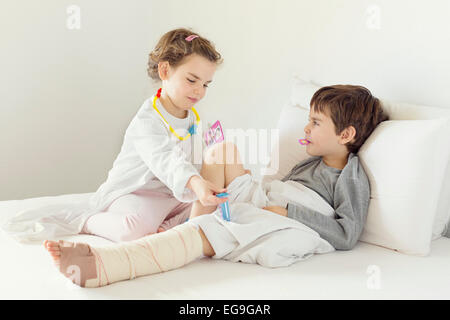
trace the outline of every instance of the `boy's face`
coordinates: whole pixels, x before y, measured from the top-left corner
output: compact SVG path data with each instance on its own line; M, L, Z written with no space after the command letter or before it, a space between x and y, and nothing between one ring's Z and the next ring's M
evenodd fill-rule
M306 150L309 155L314 156L333 156L339 154L341 154L347 150L346 146L344 145L347 141L342 139L341 135L336 135L334 123L333 123L331 118L327 114L321 113L316 113L311 107L309 117L309 122L304 129L306 139L310 141L310 143L306 145Z

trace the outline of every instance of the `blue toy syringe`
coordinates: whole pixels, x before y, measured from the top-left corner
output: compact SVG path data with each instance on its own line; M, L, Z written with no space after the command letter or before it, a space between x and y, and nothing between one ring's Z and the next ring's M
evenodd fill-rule
M228 201L225 202L221 204L220 203L220 207L222 212L223 219L227 221L230 221L230 212L229 208ZM225 193L220 193L215 195L215 196L220 198L224 198L228 197L228 193L224 192Z

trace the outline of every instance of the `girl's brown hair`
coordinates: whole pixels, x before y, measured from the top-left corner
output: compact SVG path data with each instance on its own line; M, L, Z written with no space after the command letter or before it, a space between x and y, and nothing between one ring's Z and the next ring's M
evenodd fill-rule
M149 55L147 74L154 80L159 80L158 67L158 63L162 61L168 61L171 67L177 67L185 57L195 53L207 59L212 62L219 64L223 61L219 52L216 51L214 45L208 40L202 37L196 33L184 28L180 28L168 32L163 35L152 52ZM192 35L196 35L197 37L190 41L185 40L185 38Z
M383 110L379 99L373 96L369 90L363 86L345 85L334 85L323 87L314 93L310 103L312 110L328 115L334 123L336 135L338 135L347 127L352 126L356 129L356 133L353 144L350 142L346 144L348 151L356 154L361 146L375 129L380 122L390 119Z

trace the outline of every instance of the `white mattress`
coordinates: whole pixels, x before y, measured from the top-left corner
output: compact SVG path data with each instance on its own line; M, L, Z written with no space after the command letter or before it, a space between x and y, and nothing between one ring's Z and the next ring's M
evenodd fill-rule
M91 289L80 288L72 284L56 271L49 256L41 244L31 245L19 244L0 232L0 248L2 255L0 270L0 299L194 299L376 299L450 299L450 239L443 238L433 241L431 254L427 257L409 256L387 249L361 242L351 251L341 251L315 256L286 268L270 269L259 266L204 258L179 269L164 273L121 282L101 288ZM90 193L37 198L22 200L0 201L0 224L17 211L53 203L88 198ZM75 235L64 239L86 242L93 245L104 245L111 242L103 238L86 235ZM379 289L374 289L368 283L377 276L368 272L369 265L375 265L379 272Z

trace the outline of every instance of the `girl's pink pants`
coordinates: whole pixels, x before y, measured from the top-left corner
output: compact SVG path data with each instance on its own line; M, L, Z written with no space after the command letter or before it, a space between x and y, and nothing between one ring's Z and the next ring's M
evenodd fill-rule
M184 203L179 201L172 195L151 190L139 190L129 194L125 195L118 198L107 208L103 211L90 217L86 222L81 233L97 235L116 242L135 240L151 233L156 233L159 227L167 230L186 221L189 217L192 206L192 203Z

